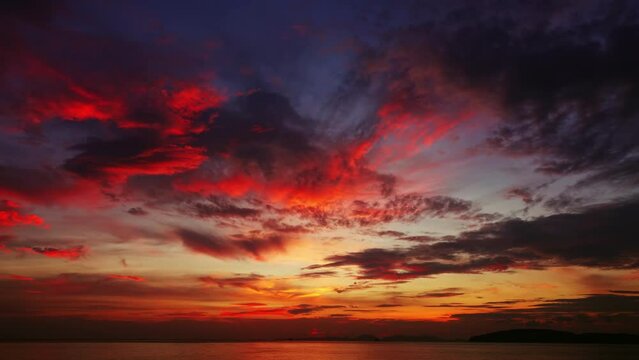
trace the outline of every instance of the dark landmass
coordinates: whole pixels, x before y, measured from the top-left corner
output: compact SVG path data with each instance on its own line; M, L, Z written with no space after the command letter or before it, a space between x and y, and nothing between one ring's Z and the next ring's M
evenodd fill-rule
M639 344L639 335L616 333L585 333L579 334L563 331L559 331L547 329L515 329L511 330L501 331L470 337L469 342L493 342L516 343L582 343L615 344Z
M321 342L448 342L452 341L428 335L417 336L411 335L397 335L382 337L364 334L356 337L321 337L317 336L309 337L273 339L249 339L243 340L221 339L158 339L142 338L120 339L98 338L59 338L55 339L33 338L0 338L0 343L5 342L93 342L97 343L104 342L111 342L115 343L124 342L173 343L203 343L236 342L306 341ZM516 343L571 343L594 344L639 344L639 335L616 333L584 333L578 334L570 332L545 329L515 329L511 330L501 331L471 337L468 342Z

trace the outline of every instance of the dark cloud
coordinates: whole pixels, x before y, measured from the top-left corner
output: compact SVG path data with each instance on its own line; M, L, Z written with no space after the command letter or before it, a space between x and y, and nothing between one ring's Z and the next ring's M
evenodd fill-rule
M416 235L412 236L405 236L398 238L401 240L416 242L430 242L437 241L439 238L435 236L427 235Z
M125 179L134 175L153 175L174 174L197 168L205 159L202 150L183 143L182 139L165 138L154 132L146 131L141 131L134 135L130 134L124 137L110 140L91 139L82 144L74 145L71 149L80 153L65 161L64 168L69 171L87 178Z
M592 328L603 331L616 328L619 332L619 323L629 324L637 320L639 316L637 312L639 297L608 294L594 294L579 298L557 299L549 300L528 308L518 309L500 309L495 311L478 313L457 314L452 316L460 321L471 323L497 324L501 323L511 328L518 327L540 327L566 329ZM629 330L625 324L625 329Z
M303 225L290 225L280 221L273 219L265 220L262 225L264 229L282 233L297 234L310 233L312 230Z
M319 271L307 272L299 274L300 277L305 278L314 278L327 277L334 276L338 275L338 273L334 271L327 270L325 271Z
M301 304L296 307L287 310L288 313L294 315L304 315L309 314L328 309L345 308L345 306L341 305L317 305Z
M244 166L257 166L262 173L268 177L275 176L282 166L300 163L310 156L317 156L322 153L311 144L310 137L312 133L312 123L300 116L293 108L288 99L277 93L258 91L248 95L240 97L222 109L215 113L214 121L208 130L198 136L198 143L207 148L209 156L216 156L220 154L230 155Z
M38 203L51 203L63 201L64 198L69 196L81 188L74 179L63 172L59 170L48 168L28 168L0 165L0 194L7 196L16 197Z
M633 222L639 212L639 200L631 199L623 202L601 205L584 209L580 212L545 216L529 220L511 219L485 225L476 230L463 232L457 236L444 237L431 244L424 244L402 249L370 249L326 258L327 263L307 267L311 270L347 266L359 267L359 278L407 279L446 273L478 273L486 271L501 271L513 268L541 268L549 266L566 266L575 265L591 267L627 269L639 266L636 260L639 252L635 239L639 236Z
M541 201L543 199L534 195L534 190L526 187L515 187L507 190L505 195L507 199L514 198L518 198L522 200L526 204L530 206L535 204Z
M33 24L44 25L48 23L55 14L65 7L65 1L33 0L27 0L23 1L17 0L9 0L2 3L2 18L6 20L21 21Z
M584 297L574 298L549 300L536 305L530 312L559 313L604 313L608 314L617 313L634 313L638 315L639 310L639 296L633 296L626 294L595 294Z
M543 206L548 209L557 212L561 212L573 210L582 206L584 201L584 199L580 197L573 196L566 193L563 193L556 196L552 197L548 199L544 202Z
M369 281L363 281L359 282L354 282L344 287L338 287L333 289L335 292L340 294L343 293L352 291L369 289L375 286L375 284L374 284Z
M148 215L148 213L144 208L138 207L134 207L127 210L127 213L132 214L130 215L141 216Z
M472 202L445 196L435 196L431 197L420 194L404 194L402 195L395 195L382 204L364 202L364 201L355 202L351 214L363 225L396 221L414 222L424 216L439 217L444 217L458 215L472 211Z
M385 231L381 231L377 232L377 235L380 236L387 237L385 236L392 237L401 237L407 235L404 233L399 231L389 230L383 230Z
M639 291L627 290L610 290L610 292L614 294L625 295L639 295Z
M443 251L460 251L478 255L502 254L516 261L530 261L550 265L577 265L610 268L619 268L634 267L638 265L633 259L639 250L633 240L637 235L636 227L632 223L633 219L639 212L639 200L631 199L623 202L601 205L587 208L578 213L559 214L536 218L528 221L514 219L487 225L476 231L465 232L456 237L455 241L435 244L433 248Z
M606 167L586 177L575 184L575 188L582 188L599 184L610 184L614 186L636 186L639 182L639 157L633 153L629 153L628 156L613 166Z
M610 181L623 180L631 184L637 180L636 153L639 148L636 138L639 134L639 72L634 64L639 60L636 44L639 40L639 9L635 2L563 2L556 4L465 2L441 8L433 4L423 4L421 16L428 20L389 32L386 45L365 55L365 76L382 75L388 84L382 111L391 107L415 115L435 115L449 114L451 125L455 123L452 109L474 109L478 105L491 107L502 121L488 141L489 147L514 155L532 155L538 157L538 171L554 175L594 171L598 173L590 181ZM430 16L436 9L442 12L436 17Z
M259 260L263 260L266 255L271 253L284 252L289 242L289 240L279 235L266 235L262 237L256 236L246 236L236 239L226 238L214 235L206 234L184 228L175 230L184 246L193 251L219 258L245 258L249 257Z
M211 217L215 218L238 217L242 218L249 217L255 217L260 214L260 210L253 208L245 207L241 207L234 204L227 198L216 196L211 196L206 199L206 201L198 202L192 205L192 210L198 217L207 218Z
M291 214L312 222L315 226L324 227L336 227L371 226L393 222L415 222L425 217L436 218L460 218L469 219L479 214L472 202L457 198L445 196L430 196L418 193L409 193L405 194L397 194L375 201L356 200L347 206L327 209L307 206L295 206L286 210L286 213ZM389 236L398 232L386 231L379 236Z
M358 278L365 279L374 279L397 280L417 278L447 273L478 273L486 271L504 271L514 264L510 258L503 256L482 256L466 261L454 262L454 255L447 255L429 254L430 248L420 246L406 249L368 249L358 252L341 255L335 255L325 258L329 263L309 266L308 269L319 269L346 266L355 266L359 268Z
M424 292L418 294L413 297L420 298L440 298L460 296L465 294L465 290L461 288L444 288L446 289L441 289Z

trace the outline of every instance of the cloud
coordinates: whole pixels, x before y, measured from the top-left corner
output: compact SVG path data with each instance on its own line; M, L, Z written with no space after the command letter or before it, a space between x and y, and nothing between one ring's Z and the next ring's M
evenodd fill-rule
M255 309L239 311L225 311L220 313L220 316L225 317L250 317L273 316L300 316L308 315L325 310L341 308L346 308L342 305L320 305L300 304L295 306L287 307L266 308L260 307Z
M148 212L144 209L140 207L133 207L126 211L128 213L135 216L141 216L148 215Z
M21 210L19 205L11 201L7 200L0 200L0 228L7 228L16 226L21 225L42 226L46 226L44 220L38 216L33 214L23 214Z
M347 306L339 305L318 305L300 304L293 308L287 310L288 313L294 315L305 315L317 312L328 309L344 308Z
M64 168L69 171L84 177L112 180L118 182L134 175L169 175L183 172L197 168L205 159L204 150L187 144L183 144L179 138L162 138L152 132L144 131L139 131L136 135L130 134L124 137L111 140L91 139L84 143L75 145L70 149L80 153L65 161Z
M288 316L293 315L289 313L287 308L282 307L280 308L259 308L251 310L239 311L224 311L219 313L219 317L252 317L275 316Z
M438 240L439 239L435 236L427 235L416 235L412 236L405 236L398 238L401 240L416 242L434 242Z
M609 294L593 294L578 298L556 299L548 300L527 308L519 309L502 309L490 312L459 314L451 315L460 321L471 323L504 323L511 327L522 326L561 328L593 328L602 331L608 328L613 324L618 323L625 317L629 322L638 318L637 307L639 297Z
M472 202L445 196L425 196L421 194L404 194L402 195L396 195L390 198L384 204L371 203L360 201L355 202L350 214L359 224L364 225L383 223L394 221L414 222L424 216L439 217L454 216L472 211Z
M204 201L193 204L191 209L198 217L205 218L226 218L237 217L241 218L250 217L255 217L260 214L260 210L254 208L242 207L233 204L228 198L217 196L209 196Z
M401 237L407 235L404 233L399 231L389 230L386 230L382 231L378 231L377 234L378 236L387 237L385 236L392 237Z
M338 287L333 289L335 292L339 294L352 291L369 289L373 287L376 285L368 281L363 281L359 282L355 282L345 287Z
M472 202L457 198L446 196L431 196L419 193L409 193L405 194L397 194L381 199L373 201L355 200L345 206L323 207L297 205L284 210L287 215L293 215L310 222L314 225L320 227L347 227L360 226L365 227L394 222L415 222L424 218L450 218L471 219L480 214ZM394 232L383 232L383 236L388 236Z
M220 288L234 288L250 290L246 292L253 299L258 295L280 302L285 299L292 299L300 297L304 298L313 295L313 293L290 283L284 278L269 277L253 273L248 274L234 274L230 276L211 275L198 277L198 281L207 286L212 286Z
M106 185L122 184L130 177L144 175L169 175L195 169L207 159L205 148L193 145L192 136L201 132L210 124L199 120L225 101L225 96L212 86L210 70L203 60L209 56L200 44L192 44L176 51L179 46L130 39L121 34L86 31L69 31L58 24L71 21L90 25L93 14L74 7L74 11L67 11L69 5L50 2L29 2L24 5L9 5L2 15L2 43L9 44L0 67L0 125L5 136L27 136L35 149L47 149L48 153L38 155L38 166L4 164L0 169L0 194L9 198L17 198L40 204L95 203L105 195L99 190Z
M477 273L522 268L541 268L555 266L570 266L574 265L609 269L614 268L620 269L637 268L639 264L636 260L639 250L634 240L637 236L633 220L639 209L639 202L636 198L620 202L588 207L577 213L558 214L534 218L530 220L510 219L485 225L476 230L463 232L457 236L448 236L428 244L422 244L407 248L385 249L374 248L325 258L327 263L309 266L308 269L322 269L355 265L359 270L359 279L409 279L447 273Z
M306 278L317 278L335 276L338 274L336 271L325 270L327 271L317 271L307 272L299 274L299 277Z
M464 289L460 288L447 288L443 289L436 290L419 293L413 297L420 298L440 298L460 296L465 294Z
M239 162L243 167L250 166L256 166L268 178L274 177L284 164L299 166L305 161L310 161L309 156L321 155L320 150L311 145L310 137L313 124L298 114L287 98L277 93L262 91L258 91L245 96L238 97L227 106L219 110L215 116L214 124L198 136L198 143L207 148L209 156L224 154ZM256 126L270 131L255 131Z
M381 308L387 308L400 307L404 305L399 304L378 304L380 305L376 305L376 307Z
M59 26L60 18L71 14L62 10L66 6L57 4L48 6L23 6L21 11L10 11L3 16L3 42L13 45L4 52L7 56L0 69L4 75L0 84L0 92L3 96L0 105L5 125L20 128L38 127L51 120L82 121L94 120L113 123L122 128L153 128L165 134L183 134L194 130L191 123L194 113L219 105L224 96L207 86L202 60L206 57L201 48L185 47L177 51L164 44L136 42L119 35L77 31L70 32ZM91 15L79 11L75 20L79 22L90 21ZM32 14L48 14L41 17L26 15L36 8L45 9ZM108 57L97 55L107 53Z
M278 93L267 91L257 91L235 98L214 112L214 122L201 133L196 135L194 145L206 148L209 159L215 159L215 165L175 178L174 187L180 191L210 195L224 195L236 198L250 195L254 195L267 202L285 206L301 206L320 207L352 200L358 194L388 196L394 191L395 177L389 174L383 174L372 169L359 151L359 135L352 139L334 139L318 129L320 122L315 119L305 118L294 109L289 99Z
M308 266L307 269L317 269L347 266L356 266L359 270L358 279L402 280L448 273L478 273L486 271L502 271L513 265L509 258L501 256L483 257L472 260L459 262L445 261L430 261L431 257L437 260L437 256L429 256L427 251L423 255L419 248L399 249L392 250L373 248L357 252L340 255L334 255L326 258L328 263Z
M377 335L390 334L421 335L427 333L448 338L466 337L492 331L516 328L551 328L587 332L597 331L608 332L633 332L638 318L637 309L637 296L607 295L600 294L564 299L559 306L556 298L545 302L548 306L537 306L515 309L495 309L474 313L452 314L448 321L373 319L346 319L342 316L331 318L330 314L323 316L321 305L309 304L265 308L264 312L251 314L238 309L221 318L209 316L205 319L170 321L185 310L169 311L175 314L158 321L158 318L120 321L111 317L88 317L80 310L80 316L67 315L40 316L29 297L20 297L24 311L12 314L0 310L4 327L0 328L3 338L14 339L86 339L182 339L205 338L236 340L298 338L314 328L331 335L352 337L367 333ZM23 294L26 289L41 289L47 292L47 303L39 305L58 310L59 300L65 300L64 294L100 294L105 299L126 296L134 298L186 298L202 300L208 304L216 289L189 289L185 287L152 286L146 283L126 281L106 281L100 276L73 275L67 274L57 278L29 281L1 280L6 291L0 294L4 310L17 300L16 294ZM318 316L292 315L288 310L303 309L312 308ZM94 304L75 301L77 311L83 305L95 308ZM64 334L50 330L64 328ZM3 282L13 282L12 288Z
M610 290L610 292L614 294L625 295L639 295L639 291L627 290Z
M0 194L9 197L14 197L36 203L59 203L66 197L70 197L76 192L81 189L78 182L58 170L45 168L43 169L18 167L5 165L0 165Z
M32 281L35 279L33 278L28 276L13 274L8 274L4 275L0 275L0 279L7 279L19 281Z
M285 252L290 240L279 235L269 234L262 236L245 236L235 239L231 239L202 233L187 229L178 229L176 232L185 247L196 252L219 258L245 258L249 257L258 260L264 260L264 256L268 254Z
M273 219L269 219L262 223L263 228L269 230L274 231L279 233L298 234L310 233L312 230L303 225L290 225L280 221Z
M568 211L573 210L582 206L584 202L585 198L573 196L566 193L562 193L545 201L543 205L546 208L552 210L556 212Z
M621 202L599 205L583 209L581 212L560 214L539 217L528 221L514 219L487 225L478 230L465 232L456 237L455 241L433 244L433 250L453 252L459 251L479 255L502 254L514 260L524 262L529 261L543 265L577 265L607 268L623 268L639 266L633 258L639 250L634 241L636 228L632 223L632 219L639 209L639 200L629 199Z
M257 274L250 274L246 275L239 275L230 277L204 276L197 279L206 284L212 284L221 287L231 286L232 287L247 288L255 290L259 289L258 285L257 285L260 281L264 280L264 276Z
M473 118L472 113L486 113L499 120L482 149L514 156L531 156L536 159L538 172L550 175L594 172L584 183L607 182L632 186L637 180L638 121L639 72L633 64L639 59L639 53L633 45L639 38L639 20L636 3L626 2L604 7L596 2L554 4L543 9L530 4L510 4L461 2L448 8L424 4L416 22L387 32L385 43L362 54L359 76L371 84L383 83L385 87L374 128L374 134L387 134L404 130L403 143L412 145L414 137L427 145L439 139L449 131ZM414 146L406 145L398 151L405 156ZM500 7L503 11L496 15L492 7ZM549 15L557 21L547 21Z
M71 247L67 248L45 247L21 247L16 249L16 250L24 253L37 254L43 255L47 257L54 258L60 258L70 260L77 260L85 256L89 251L88 247L82 245L80 246Z
M514 198L518 198L522 200L525 204L529 205L533 205L542 199L535 197L532 189L525 187L514 187L507 190L504 196L508 199Z
M144 278L139 276L129 275L112 274L107 276L108 279L120 280L131 281L140 282L145 280Z
M158 312L158 308L149 306L149 302L156 302L161 299L177 299L190 301L192 305L199 302L207 302L210 306L210 299L215 298L224 301L237 298L232 291L202 287L195 283L172 284L171 281L157 283L138 276L129 275L94 273L90 274L66 273L47 277L33 277L32 280L24 281L13 278L0 278L0 287L4 290L0 295L0 302L3 306L0 312L0 317L11 316L67 315L74 314L81 316L131 317L130 311L136 312L142 310L139 316L153 318ZM165 304L162 310L172 309L179 310L180 306Z

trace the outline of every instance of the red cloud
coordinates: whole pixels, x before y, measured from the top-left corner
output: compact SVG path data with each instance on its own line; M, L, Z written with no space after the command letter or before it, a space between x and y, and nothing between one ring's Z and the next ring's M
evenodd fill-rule
M204 179L198 179L180 180L173 183L173 186L178 190L189 192L202 193L224 194L234 197L240 197L251 191L260 191L264 186L252 178L243 174L235 174L235 175L215 181Z
M184 144L182 139L173 137L165 138L152 131L140 131L132 135L122 138L111 140L100 140L94 139L77 145L72 148L81 152L68 160L64 164L65 169L86 178L106 179L118 183L124 181L130 176L141 175L170 175L197 168L206 160L204 149Z
M211 179L207 176L200 175L175 180L173 184L174 188L181 191L206 194L225 195L237 198L250 194L254 194L267 201L284 205L327 206L335 202L354 199L358 194L366 196L375 195L391 191L389 181L391 177L378 174L357 163L357 159L350 158L343 154L335 154L326 158L310 159L306 162L294 163L287 164L277 176L267 177L259 173L248 174L244 171L238 171L216 179Z
M0 275L0 279L7 279L19 281L31 281L35 280L31 277L21 275L11 274L8 274L4 275Z
M11 227L21 225L46 226L43 220L39 216L31 214L21 214L19 205L11 201L7 200L0 200L0 228L5 227Z
M76 260L84 256L88 252L88 248L84 246L75 246L77 247L64 248L42 247L28 247L18 248L17 250L25 253L38 254L53 258L61 258L71 260Z
M123 275L114 274L106 276L108 279L121 280L131 281L138 282L145 281L145 278L137 276L129 275Z

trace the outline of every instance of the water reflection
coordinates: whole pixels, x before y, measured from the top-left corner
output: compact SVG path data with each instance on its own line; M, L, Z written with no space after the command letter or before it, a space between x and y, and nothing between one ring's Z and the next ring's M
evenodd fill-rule
M13 360L173 360L181 359L206 360L290 360L294 359L315 360L351 359L368 360L404 360L425 359L448 360L499 360L503 359L534 360L606 359L615 360L639 358L639 346L625 345L582 345L560 344L481 344L459 343L353 343L331 342L265 342L261 343L86 343L42 343L0 344L0 352L2 359Z

